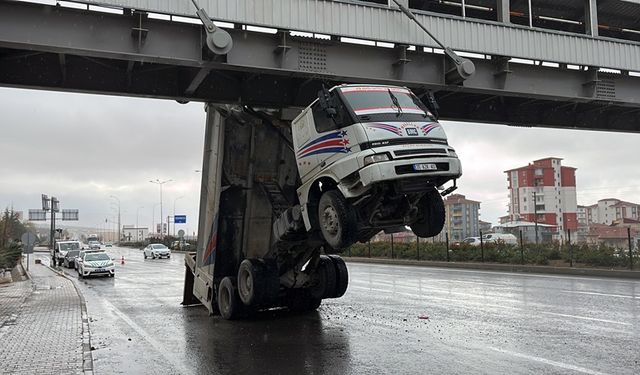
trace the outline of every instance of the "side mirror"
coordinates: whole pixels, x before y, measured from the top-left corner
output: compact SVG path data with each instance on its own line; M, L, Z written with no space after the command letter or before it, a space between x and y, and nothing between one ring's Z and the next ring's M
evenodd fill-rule
M435 97L432 91L430 90L425 94L426 96L426 102L425 104L435 117L437 119L439 119L439 106Z
M332 102L332 97L330 91L326 87L322 87L324 88L318 92L319 103L322 110L326 112L328 117L333 118L337 115L337 111Z

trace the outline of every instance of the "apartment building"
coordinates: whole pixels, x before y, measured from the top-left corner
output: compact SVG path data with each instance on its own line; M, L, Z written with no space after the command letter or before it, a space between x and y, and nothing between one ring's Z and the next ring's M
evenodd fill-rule
M555 226L556 230L554 240L564 240L568 231L576 232L578 228L575 168L562 165L562 159L550 157L534 161L528 165L506 171L509 191L509 203L508 218L510 222L521 221L535 222Z
M449 234L450 241L460 241L467 237L478 236L480 231L479 216L480 202L468 199L464 195L458 194L452 194L444 199L446 215L444 231Z
M625 219L640 220L640 204L623 201L615 198L600 199L596 204L589 206L584 206L586 222L587 226L591 224L603 224L610 225L617 220Z

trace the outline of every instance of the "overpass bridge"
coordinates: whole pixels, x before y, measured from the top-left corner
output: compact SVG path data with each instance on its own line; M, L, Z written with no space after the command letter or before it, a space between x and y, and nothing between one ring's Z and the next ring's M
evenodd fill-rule
M280 108L307 106L321 86L345 82L393 83L409 86L418 93L433 89L440 103L442 119L520 125L639 132L640 125L640 0L631 0L402 0L440 40L474 62L477 74L460 84L447 81L447 61L439 46L387 0L352 1L304 0L200 0L200 4L218 25L230 33L234 47L225 55L212 55L206 48L204 29L190 0L18 1L0 1L0 82L2 86L225 103L233 103Z

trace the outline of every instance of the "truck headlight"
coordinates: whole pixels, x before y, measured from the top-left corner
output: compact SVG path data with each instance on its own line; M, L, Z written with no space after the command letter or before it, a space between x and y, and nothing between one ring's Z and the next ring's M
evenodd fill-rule
M458 156L455 151L455 150L450 148L449 150L448 148L449 154L450 156L455 157L457 158Z
M371 164L380 162L389 161L390 157L388 153L384 153L382 154L378 154L370 155L364 158L364 165L366 166Z

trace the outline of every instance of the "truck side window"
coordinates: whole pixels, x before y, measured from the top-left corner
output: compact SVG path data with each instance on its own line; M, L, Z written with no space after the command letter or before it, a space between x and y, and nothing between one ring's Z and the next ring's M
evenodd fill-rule
M316 102L312 107L312 112L317 133L323 133L328 131L333 130L338 128L336 124L333 119L329 117L325 111L320 107L319 103Z

